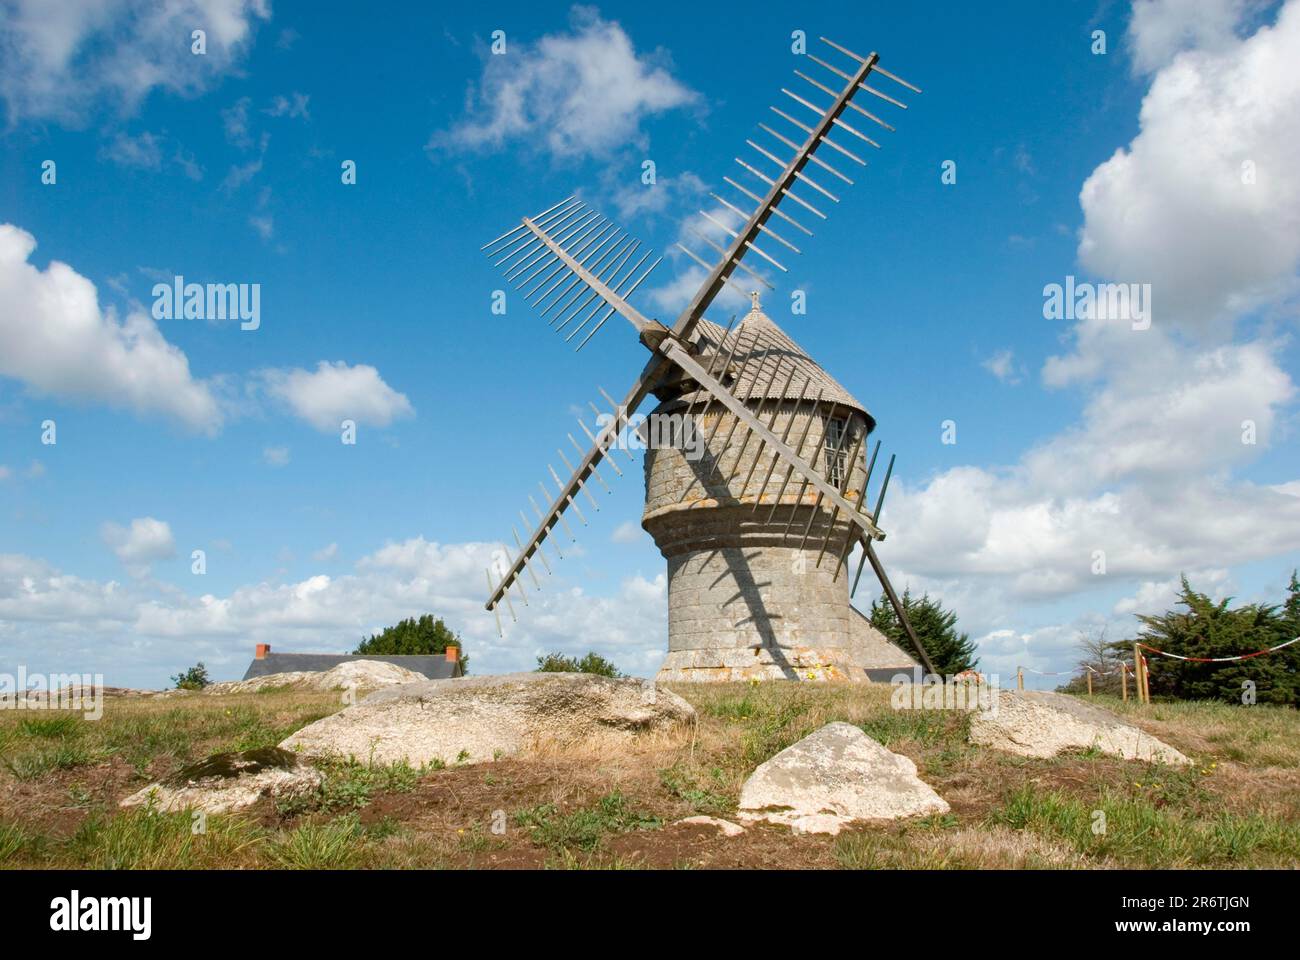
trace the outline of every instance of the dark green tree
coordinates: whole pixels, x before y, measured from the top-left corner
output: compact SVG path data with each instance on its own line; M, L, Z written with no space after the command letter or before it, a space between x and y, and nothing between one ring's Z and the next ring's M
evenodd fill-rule
M609 677L618 678L625 676L615 665L592 650L580 659L557 652L537 657L537 667L535 672L571 672L586 673Z
M928 593L915 600L906 589L901 601L908 619L938 672L947 677L976 667L975 645L967 633L959 633L956 628L957 614L944 608L940 602L929 598ZM872 603L869 619L873 625L903 650L913 653L913 647L888 600L883 596Z
M200 662L181 673L171 678L177 689L198 690L210 684L207 669L203 663Z
M1229 657L1270 648L1296 635L1297 623L1293 618L1300 610L1300 589L1293 573L1288 598L1281 609L1269 604L1250 604L1230 609L1231 597L1217 603L1208 596L1193 590L1183 576L1178 604L1186 608L1156 616L1138 615L1143 627L1138 639L1153 647L1179 655L1203 658ZM1256 702L1295 705L1300 697L1300 644L1270 654L1241 661L1213 663L1183 661L1152 656L1150 678L1151 695L1182 699L1217 699L1240 704L1248 681L1253 682Z
M1300 635L1300 582L1297 578L1297 571L1293 569L1288 588L1288 595L1283 604L1282 613L1284 631L1287 635L1286 639L1291 639Z
M464 654L463 641L440 619L426 614L417 618L405 619L379 633L364 639L353 652L359 655L420 655L443 654L449 646L459 648L459 658L463 672L468 673L468 658Z

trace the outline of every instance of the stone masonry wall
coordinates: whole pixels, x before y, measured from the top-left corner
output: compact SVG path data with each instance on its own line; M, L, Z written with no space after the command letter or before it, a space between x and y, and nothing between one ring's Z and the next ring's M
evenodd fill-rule
M768 475L773 453L740 426L732 435L733 416L717 408L699 423L699 442L713 435L703 458L692 461L685 455L689 442L674 448L647 449L645 460L647 495L643 524L667 559L669 586L669 655L660 679L737 679L743 676L839 675L851 671L855 635L848 592L851 569L832 579L850 523L842 516L836 521L825 553L817 563L831 514L825 505L813 510L818 494L794 475L773 511L787 471L781 462ZM786 402L754 408L778 437L797 449L803 437L802 455L824 473L823 436L829 405L815 411ZM865 475L865 441L852 464L847 497L855 501ZM866 423L855 413L842 453L846 464Z

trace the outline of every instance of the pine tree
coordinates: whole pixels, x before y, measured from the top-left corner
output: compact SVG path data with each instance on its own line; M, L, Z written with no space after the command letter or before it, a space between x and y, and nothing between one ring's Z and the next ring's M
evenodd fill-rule
M929 598L928 593L915 601L906 589L901 602L909 621L939 674L947 676L974 669L978 662L975 652L975 645L967 633L958 633L956 627L957 613L944 609L940 602ZM904 650L912 652L912 645L888 600L882 597L872 603L869 619L873 625Z
M1209 658L1230 657L1270 648L1295 635L1289 619L1300 611L1300 590L1293 575L1289 597L1280 613L1278 606L1254 603L1230 609L1231 597L1217 603L1208 596L1193 590L1184 575L1178 601L1187 611L1171 611L1159 616L1138 615L1144 626L1139 639L1155 648L1188 657ZM1264 656L1229 662L1194 662L1151 656L1150 686L1153 696L1171 696L1178 699L1216 699L1242 704L1244 691L1253 683L1256 703L1295 704L1300 696L1300 652L1299 645Z
M1282 611L1284 630L1288 635L1286 639L1291 639L1300 635L1300 583L1297 579L1297 571L1293 569L1288 588L1288 595L1283 605Z

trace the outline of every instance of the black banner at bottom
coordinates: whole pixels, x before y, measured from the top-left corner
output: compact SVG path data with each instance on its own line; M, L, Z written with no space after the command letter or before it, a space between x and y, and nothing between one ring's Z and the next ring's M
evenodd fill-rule
M141 872L11 871L0 873L0 912L10 947L47 940L91 943L202 945L212 936L257 945L285 943L296 947L374 945L376 934L465 929L527 933L565 927L567 935L661 930L677 943L686 932L705 941L747 939L780 915L813 933L827 923L847 932L859 918L864 929L933 936L951 945L951 937L972 934L984 942L1067 936L1083 944L1106 938L1185 945L1196 939L1219 949L1288 928L1280 916L1289 887L1281 874L1269 871L889 872L546 872L507 871L422 875L418 872Z

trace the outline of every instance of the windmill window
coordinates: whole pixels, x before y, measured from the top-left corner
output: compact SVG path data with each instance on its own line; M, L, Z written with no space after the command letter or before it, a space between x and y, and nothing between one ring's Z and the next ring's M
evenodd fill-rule
M845 464L847 455L848 439L845 435L848 429L848 420L843 418L828 418L825 426L823 455L825 463L827 480L837 487L842 485L845 472Z

